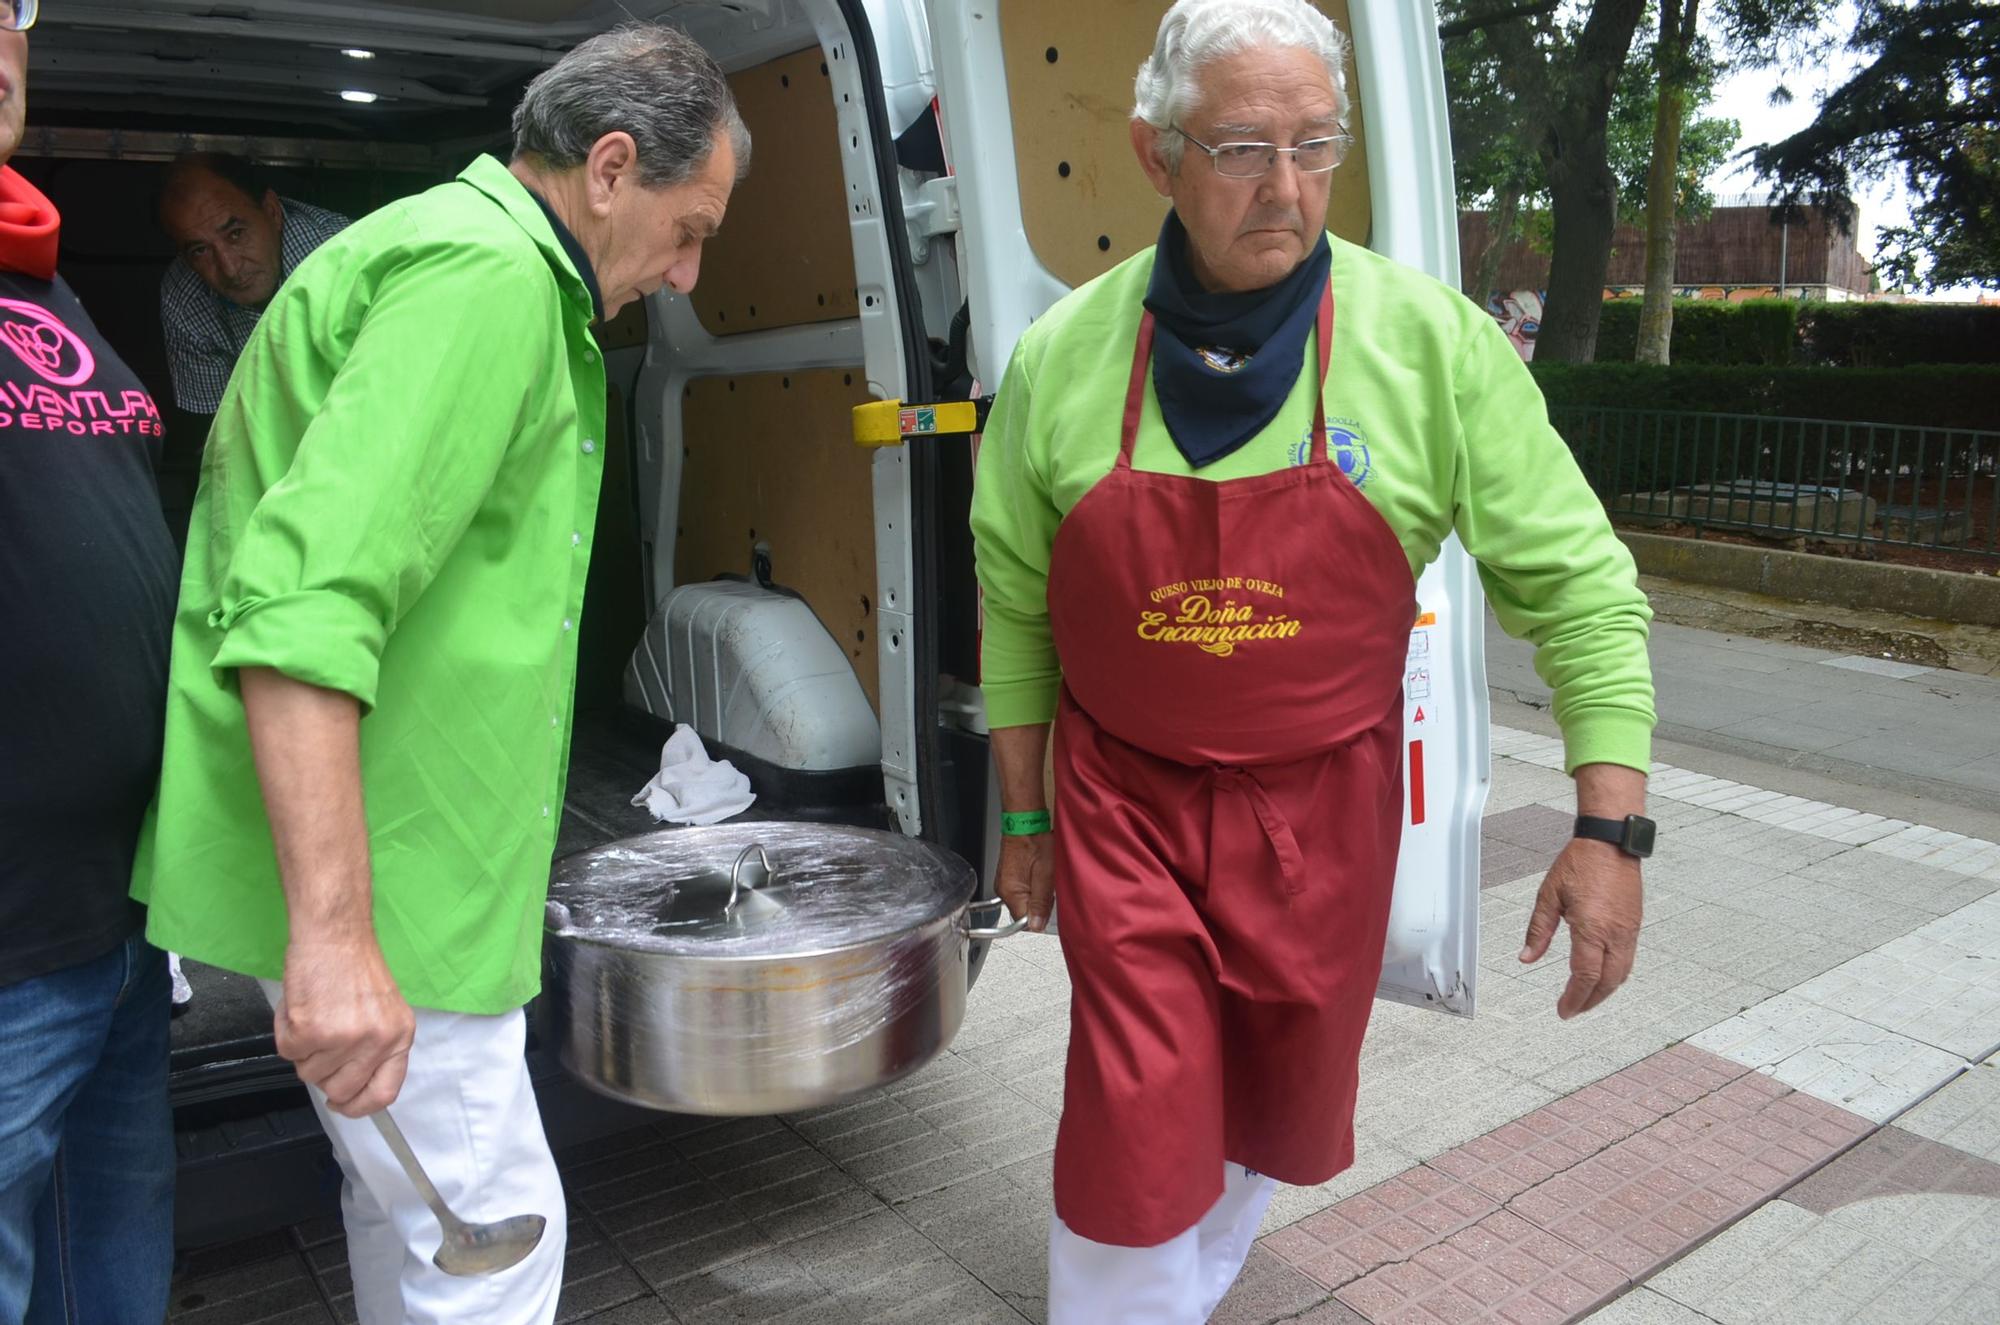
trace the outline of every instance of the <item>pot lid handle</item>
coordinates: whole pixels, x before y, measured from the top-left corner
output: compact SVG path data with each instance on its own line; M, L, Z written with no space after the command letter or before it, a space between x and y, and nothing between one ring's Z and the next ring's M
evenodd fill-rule
M771 883L773 872L769 858L762 844L754 842L744 848L737 858L732 869L730 897L724 908L725 916L732 913L744 888L759 889Z

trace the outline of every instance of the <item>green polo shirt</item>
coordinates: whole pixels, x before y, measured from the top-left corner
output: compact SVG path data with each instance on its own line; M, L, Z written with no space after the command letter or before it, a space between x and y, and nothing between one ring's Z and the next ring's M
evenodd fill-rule
M531 193L496 160L481 156L457 180L381 209L322 245L279 289L239 362L210 431L174 628L162 781L142 833L133 894L148 904L150 940L201 961L268 979L282 977L287 912L234 676L253 665L355 696L362 706L361 757L378 934L389 967L412 1005L487 1015L518 1007L537 992L542 909L566 776L580 611L604 456L605 383L588 289Z
M1331 236L1336 322L1324 397L1329 453L1387 522L1417 576L1454 531L1473 558L1501 626L1536 645L1536 669L1552 690L1570 767L1601 761L1646 770L1656 712L1647 648L1650 614L1634 565L1548 415L1536 383L1495 321L1457 292L1412 269ZM1063 670L1051 632L1046 594L1051 547L1064 516L1115 464L1134 345L1156 250L1147 249L1059 301L1022 334L982 438L971 520L983 597L983 690L992 727L1047 723L1055 714ZM1132 462L1136 470L1227 480L1262 474L1309 460L1316 374L1307 367L1271 424L1236 452L1196 472L1165 430L1150 373Z

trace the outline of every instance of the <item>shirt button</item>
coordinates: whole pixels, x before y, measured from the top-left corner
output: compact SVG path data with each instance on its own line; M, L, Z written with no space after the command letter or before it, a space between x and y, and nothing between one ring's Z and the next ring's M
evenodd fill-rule
M541 808L542 817L547 818L550 814L550 810L549 806L545 805Z
M573 623L571 619L565 618L562 623L562 629L565 631L569 631L572 629Z
M552 716L550 721L552 728L559 728L559 716Z
M572 533L572 546L579 546L581 539L580 531L576 531Z
M595 440L586 438L583 442L581 448L585 454L593 454L596 448Z
M594 349L586 348L583 356L586 362L597 362L598 354Z

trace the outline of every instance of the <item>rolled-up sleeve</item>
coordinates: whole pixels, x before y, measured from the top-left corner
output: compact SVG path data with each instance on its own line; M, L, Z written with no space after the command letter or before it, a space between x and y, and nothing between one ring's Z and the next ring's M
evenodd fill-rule
M1474 322L1455 374L1454 393L1460 431L1455 484L1455 529L1480 568L1482 581L1503 630L1534 643L1536 672L1554 693L1553 713L1564 734L1567 770L1591 763L1611 763L1647 771L1655 719L1654 692L1647 648L1651 615L1632 560L1561 437L1551 426L1539 387L1497 324L1482 316Z
M1048 458L1035 430L1030 340L1024 336L1009 365L981 440L971 521L983 609L981 687L991 728L1049 723L1055 716L1061 683L1061 671L1048 617L1047 582L1053 544L1060 519L1044 474Z
M526 384L562 354L557 297L551 276L484 246L430 246L384 273L329 383L302 309L293 323L282 303L268 312L238 370L239 380L216 425L227 432L304 425L287 469L266 489L218 570L220 604L208 621L221 635L212 663L220 679L242 667L269 667L301 681L345 692L372 709L382 652L397 623L422 594L480 509L508 448L520 442ZM316 409L304 397L324 389Z

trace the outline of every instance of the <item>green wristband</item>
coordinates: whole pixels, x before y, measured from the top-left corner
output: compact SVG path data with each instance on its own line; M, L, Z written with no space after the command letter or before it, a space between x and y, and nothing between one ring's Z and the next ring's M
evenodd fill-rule
M1052 832L1052 816L1048 809L1021 813L1001 813L1001 823L1003 836L1032 836Z

